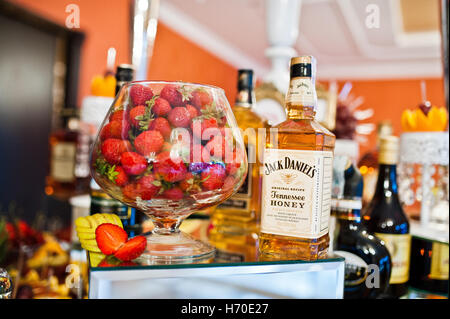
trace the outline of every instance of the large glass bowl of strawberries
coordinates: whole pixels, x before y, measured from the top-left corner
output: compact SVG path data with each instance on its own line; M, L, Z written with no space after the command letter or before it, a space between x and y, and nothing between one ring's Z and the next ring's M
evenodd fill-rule
M155 228L147 237L147 249L139 258L147 264L164 263L192 262L212 257L215 249L207 243L198 241L178 230L182 221L194 212L220 203L236 192L240 187L247 173L247 156L242 136L223 90L217 87L179 82L137 81L125 84L118 93L102 125L93 147L91 157L91 172L96 182L112 197L144 213L152 219Z

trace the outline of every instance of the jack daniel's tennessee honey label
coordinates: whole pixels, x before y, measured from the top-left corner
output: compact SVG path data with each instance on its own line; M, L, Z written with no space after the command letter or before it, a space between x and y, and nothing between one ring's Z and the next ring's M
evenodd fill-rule
M264 162L261 222L261 232L285 236L308 238L318 238L328 233L328 223L330 212L332 172L332 164L333 156L331 151L324 151L288 150L282 149L265 149Z

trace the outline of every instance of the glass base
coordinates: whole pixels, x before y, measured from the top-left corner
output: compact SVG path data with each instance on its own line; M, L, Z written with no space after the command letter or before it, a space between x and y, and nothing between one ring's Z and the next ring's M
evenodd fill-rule
M154 232L147 236L147 247L144 252L137 260L140 264L145 265L181 264L200 263L208 263L215 257L215 248L209 244L196 239L190 235L180 231L172 233L164 234L156 233Z

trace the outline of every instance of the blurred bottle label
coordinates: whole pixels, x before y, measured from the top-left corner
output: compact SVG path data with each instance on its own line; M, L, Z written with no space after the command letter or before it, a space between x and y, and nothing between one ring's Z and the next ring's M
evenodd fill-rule
M54 145L52 150L51 165L51 175L56 181L61 182L70 182L74 181L75 177L75 167L76 147L76 143L65 142L61 142Z
M411 234L395 234L375 233L375 235L385 242L388 250L391 256L392 264L392 270L389 284L399 284L407 282L409 279L410 255L411 245Z
M436 242L433 242L432 247L431 267L430 276L431 279L440 280L448 280L449 270L449 246L450 245Z

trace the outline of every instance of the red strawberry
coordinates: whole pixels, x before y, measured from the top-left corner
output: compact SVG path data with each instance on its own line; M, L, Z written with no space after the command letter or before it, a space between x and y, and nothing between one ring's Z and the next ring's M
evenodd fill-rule
M171 127L169 123L166 118L161 117L159 117L151 121L149 128L150 130L159 131L165 139L168 139L170 137L171 131Z
M125 151L131 150L131 145L129 141L127 141L119 139L110 138L106 140L105 140L102 145L101 147L101 151L105 159L111 164L118 164L120 161L122 153L127 152Z
M163 179L168 182L175 182L183 180L185 177L187 172L187 168L180 157L171 157L170 152L163 152L158 154L154 163L154 169L155 175Z
M133 126L135 127L139 127L139 123L140 121L135 118L139 116L143 117L145 115L146 111L146 107L142 105L140 105L135 107L130 110L130 120Z
M192 92L192 97L190 101L194 106L200 109L207 105L211 104L213 100L211 96L208 93L208 92L203 89L197 89Z
M188 127L191 119L191 116L187 108L183 107L176 107L170 111L168 115L168 119L171 124L176 127Z
M137 258L138 257L143 253L147 245L147 239L143 236L136 236L129 240L120 247L114 254L115 257L123 261L130 261Z
M201 191L201 189L197 181L197 184L193 174L191 173L187 173L184 180L180 181L179 184L179 188L184 192L186 192L192 194Z
M129 123L126 121L119 120L115 120L105 125L102 129L100 135L101 140L105 140L109 138L125 139L128 137Z
M146 175L148 176L144 176L138 180L137 185L137 189L140 194L142 199L145 200L149 200L155 196L159 191L161 187L161 182L155 179L153 175Z
M162 134L158 131L145 131L137 136L134 142L134 146L139 153L145 156L150 156L151 153L156 152L160 150L164 143L164 138Z
M124 184L128 183L128 176L123 167L119 166L116 166L114 171L118 173L115 178L115 181L116 185L121 186L126 185ZM122 158L123 160L123 155ZM124 154L126 154L125 152Z
M202 185L204 190L215 190L221 188L224 183L225 178L226 174L225 168L222 165L218 164L213 164L201 173Z
M226 171L228 175L232 175L236 173L240 167L241 163L241 158L242 160L240 153L235 150L233 153L232 158L230 163L226 163Z
M190 105L186 105L186 109L188 110L190 114L190 118L192 119L198 116L199 116L199 112L198 112L197 108L193 107L195 106Z
M97 244L102 253L106 255L110 255L115 253L127 240L128 236L124 229L116 225L109 223L105 223L98 226L95 231L96 238Z
M153 91L148 87L144 86L140 84L136 84L131 87L129 94L132 102L134 106L143 105L145 105L145 102L151 100L153 96Z
M139 154L135 152L124 152L121 157L121 163L124 170L127 174L132 175L138 175L142 173L146 170L147 166L147 161L144 157Z
M165 141L161 149L161 152L170 152L172 145L170 143L166 142Z
M160 97L156 99L155 103L152 108L152 111L155 115L160 116L166 116L171 110L172 109L168 101Z
M122 188L122 192L123 196L133 201L136 199L136 198L141 196L139 190L136 185L137 184L131 183L129 184L128 184L123 187Z
M194 119L191 124L191 128L194 135L196 137L199 139L203 139L207 140L211 138L211 136L220 134L220 131L218 129L218 124L216 119L214 118L207 118L203 119L199 118L200 119Z
M209 151L200 144L196 144L194 142L191 146L190 161L192 163L205 162L205 163L210 161L210 156Z
M124 110L118 110L110 114L109 120L110 122L114 121L118 121L127 120L126 116L123 115L125 114Z
M160 97L166 100L174 107L180 106L184 105L183 96L178 87L174 85L168 84L162 89L160 93Z
M220 136L214 136L205 146L212 156L220 158L223 158L230 155L232 151L232 150L224 137Z
M231 190L232 190L236 183L235 180L236 179L232 176L227 176L222 187L223 190L227 192Z
M176 187L173 187L173 188L167 190L162 193L161 197L171 200L180 200L184 197L184 193L183 192L180 188Z

